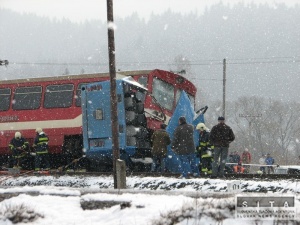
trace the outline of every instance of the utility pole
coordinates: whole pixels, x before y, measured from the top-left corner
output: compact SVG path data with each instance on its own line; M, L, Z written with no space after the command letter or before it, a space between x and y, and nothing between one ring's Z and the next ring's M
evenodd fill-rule
M113 0L107 0L107 15L108 37L108 42L109 62L110 82L110 86L111 114L112 137L112 144L113 144L112 148L113 154L113 168L114 184L114 188L117 189L117 171L116 167L117 161L120 157L118 135L119 137L118 122L117 104L116 85L116 78L115 55L115 47L114 36L114 32L113 5Z
M226 93L226 59L223 59L223 116L225 119L225 109Z

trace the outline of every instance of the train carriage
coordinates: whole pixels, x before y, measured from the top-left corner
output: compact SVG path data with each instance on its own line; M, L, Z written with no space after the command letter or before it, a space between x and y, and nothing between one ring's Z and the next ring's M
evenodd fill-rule
M51 157L51 163L53 168L66 163L67 159L81 157L83 148L82 137L82 120L81 97L81 89L85 84L101 81L109 80L109 73L97 73L93 74L69 75L60 76L22 79L1 81L0 86L0 148L1 164L6 163L10 154L8 147L9 142L13 138L16 131L20 131L25 138L28 139L31 146L35 135L35 129L40 126L49 137L49 150ZM166 71L155 69L157 70L126 71L118 72L117 76L130 76L148 89L152 96L146 96L144 100L145 113L147 121L147 128L150 134L153 130L158 129L161 122L167 123L173 112L183 89L187 93L191 101L194 102L196 93L196 88L190 81L179 75Z

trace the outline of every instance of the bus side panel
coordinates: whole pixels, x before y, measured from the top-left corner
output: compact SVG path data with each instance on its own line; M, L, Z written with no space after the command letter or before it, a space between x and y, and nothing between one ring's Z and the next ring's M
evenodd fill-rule
M83 114L83 123L84 143L84 147L86 150L86 154L88 158L99 163L105 163L109 164L112 163L112 136L117 135L119 138L119 145L120 149L124 149L126 141L125 138L125 123L124 102L122 101L123 95L123 89L121 81L117 81L117 93L119 101L118 104L118 112L119 134L113 134L112 135L111 122L111 111L110 88L110 83L108 82L95 83L87 86L87 87L82 96L84 96L84 101L82 106ZM92 91L93 87L97 87L97 90L93 90Z

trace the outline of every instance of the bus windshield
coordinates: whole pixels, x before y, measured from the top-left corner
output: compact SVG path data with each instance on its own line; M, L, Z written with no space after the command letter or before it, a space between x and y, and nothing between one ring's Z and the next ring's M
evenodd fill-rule
M174 87L170 84L159 79L154 77L153 82L152 93L155 98L160 105L169 110L171 110L173 109L174 97Z

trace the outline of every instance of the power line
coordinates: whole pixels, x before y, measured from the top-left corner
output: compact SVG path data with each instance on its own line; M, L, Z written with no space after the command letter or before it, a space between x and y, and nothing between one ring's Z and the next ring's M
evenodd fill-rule
M227 59L227 64L236 65L241 65L262 64L272 64L295 63L299 63L300 59L295 59L300 57L297 57L299 56L295 57L283 57L261 58L257 58L231 59ZM108 62L99 63L69 62L60 63L54 62L12 62L11 65L42 65L75 66L107 66ZM123 61L116 63L119 65L154 65L152 64L161 65L178 65L178 63L172 62L151 61L133 62L121 62ZM222 60L196 60L194 61L188 61L187 65L196 66L204 66L219 65L223 65L223 64ZM287 60L275 60L277 59L289 59ZM240 62L243 61L245 62Z

